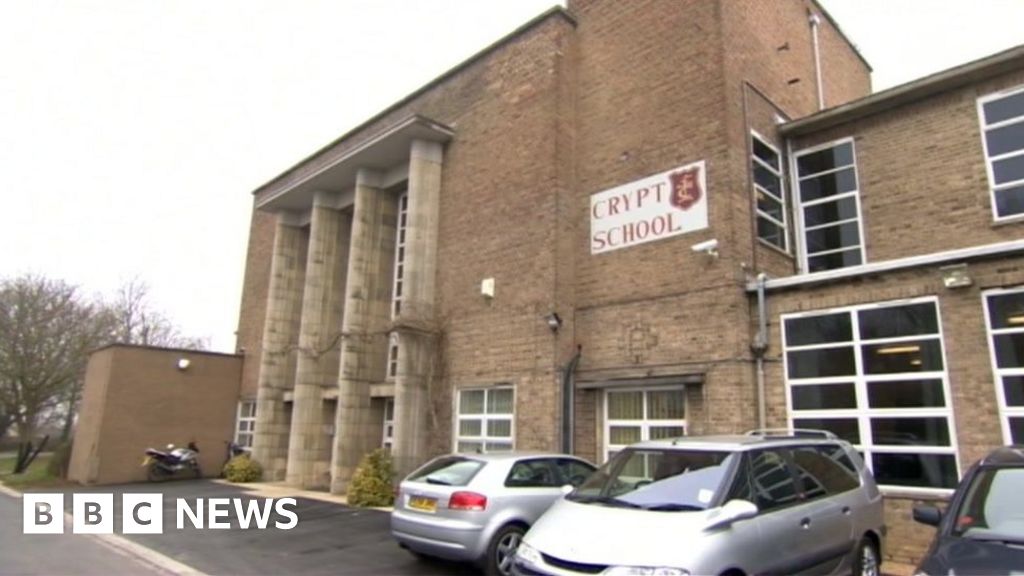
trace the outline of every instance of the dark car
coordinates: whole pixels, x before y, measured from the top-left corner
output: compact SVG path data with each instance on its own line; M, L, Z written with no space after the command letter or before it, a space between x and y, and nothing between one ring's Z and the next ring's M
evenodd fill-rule
M973 466L961 481L944 513L934 506L922 505L914 506L913 515L915 521L938 527L937 533L916 573L920 575L958 574L987 575L1005 574L1024 569L1024 445L1016 445L997 449Z

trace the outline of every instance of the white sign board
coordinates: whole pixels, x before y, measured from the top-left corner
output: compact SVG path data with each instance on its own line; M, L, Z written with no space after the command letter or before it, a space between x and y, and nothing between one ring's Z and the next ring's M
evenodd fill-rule
M598 254L708 228L706 174L704 161L698 161L591 195L590 216L591 227L590 244L592 254Z

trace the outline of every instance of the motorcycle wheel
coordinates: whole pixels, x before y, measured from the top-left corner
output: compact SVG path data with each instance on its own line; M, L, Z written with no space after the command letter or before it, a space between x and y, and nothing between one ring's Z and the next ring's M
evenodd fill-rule
M147 469L147 479L152 482L161 482L167 480L170 476L169 472L159 465L159 463L154 461Z

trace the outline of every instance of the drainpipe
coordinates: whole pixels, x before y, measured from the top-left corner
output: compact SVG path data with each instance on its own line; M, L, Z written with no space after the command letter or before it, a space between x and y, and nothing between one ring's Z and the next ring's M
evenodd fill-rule
M562 442L561 451L566 454L573 454L574 444L573 440L574 420L574 374L581 357L582 345L577 345L576 353L562 370L562 428L561 432Z
M767 276L764 272L757 275L757 302L759 321L758 331L751 346L752 351L756 359L756 366L758 417L758 429L766 429L766 407L764 357L768 348L767 331L767 313L765 301L765 287Z
M809 20L811 26L813 49L815 72L815 79L817 94L818 106L818 110L824 109L823 83L822 79L820 53L818 29L820 22L820 17L814 13L810 13Z

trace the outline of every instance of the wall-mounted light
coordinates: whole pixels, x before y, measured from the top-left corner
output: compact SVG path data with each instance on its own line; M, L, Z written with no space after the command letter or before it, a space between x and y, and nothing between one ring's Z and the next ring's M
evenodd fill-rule
M493 277L482 280L481 285L481 295L486 299L490 300L494 298L495 294L495 279Z
M544 317L546 322L548 326L552 332L557 332L562 324L562 320L556 312L552 312Z
M968 272L967 264L958 264L954 265L942 267L940 269L944 286L949 289L968 287L972 285L972 280Z
M187 370L191 366L191 361L186 358L181 358L177 360L176 366L178 370L183 371Z

